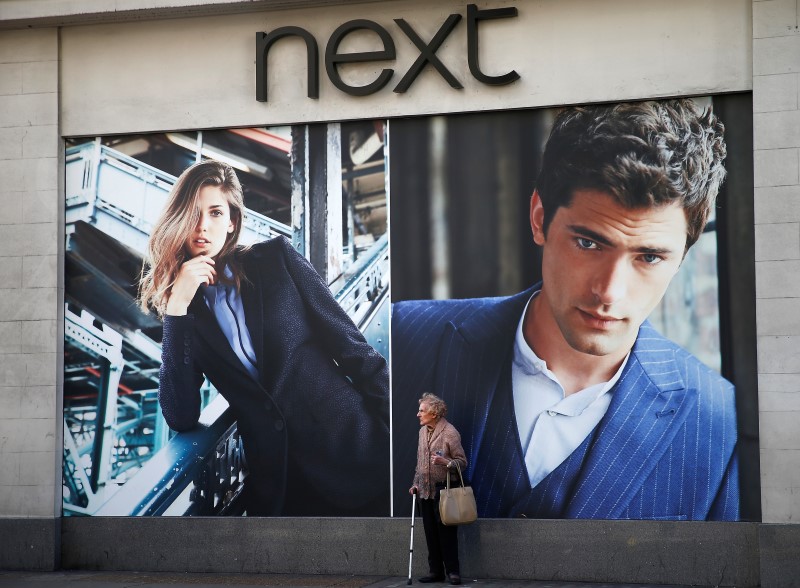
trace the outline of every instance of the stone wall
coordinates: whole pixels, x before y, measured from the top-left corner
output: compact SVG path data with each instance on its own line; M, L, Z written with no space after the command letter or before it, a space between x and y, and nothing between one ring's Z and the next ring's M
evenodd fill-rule
M56 452L60 453L57 421L57 382L59 375L59 276L58 244L63 222L59 213L60 142L58 130L58 33L55 28L4 32L0 38L0 206L0 473L0 516L31 517L54 517L56 486L60 487L60 476L56 476Z
M766 0L753 2L754 169L755 191L754 199L759 389L762 518L765 523L800 523L800 352L800 28L800 14L796 0Z

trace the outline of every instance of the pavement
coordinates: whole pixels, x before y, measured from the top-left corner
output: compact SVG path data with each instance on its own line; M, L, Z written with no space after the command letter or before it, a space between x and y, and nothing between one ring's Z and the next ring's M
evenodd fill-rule
M290 586L296 588L397 588L409 585L407 577L335 575L251 574L226 574L159 572L107 572L73 571L33 572L0 571L0 588L205 588ZM463 585L481 588L655 588L655 585L633 584L612 584L544 581L483 579L463 578ZM445 583L422 585L414 577L412 585L437 587L450 586ZM683 587L659 585L659 588L679 588Z

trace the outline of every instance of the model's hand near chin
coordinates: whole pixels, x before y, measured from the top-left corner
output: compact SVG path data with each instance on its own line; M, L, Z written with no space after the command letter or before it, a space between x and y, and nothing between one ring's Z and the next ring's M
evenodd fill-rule
M212 285L216 283L216 271L214 267L214 261L210 256L200 255L183 263L174 284L172 286L166 308L166 314L173 316L182 316L187 313L188 307L201 284Z

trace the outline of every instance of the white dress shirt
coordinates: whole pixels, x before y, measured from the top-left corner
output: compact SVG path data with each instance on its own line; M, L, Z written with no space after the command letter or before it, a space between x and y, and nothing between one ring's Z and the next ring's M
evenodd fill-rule
M527 309L526 305L516 332L512 366L512 384L514 409L519 436L531 487L534 487L562 463L587 437L606 413L611 401L611 389L619 378L628 359L627 355L616 373L609 381L596 384L567 396L556 375L548 369L546 363L535 354L524 339L523 328L524 319ZM531 298L537 296L538 290Z

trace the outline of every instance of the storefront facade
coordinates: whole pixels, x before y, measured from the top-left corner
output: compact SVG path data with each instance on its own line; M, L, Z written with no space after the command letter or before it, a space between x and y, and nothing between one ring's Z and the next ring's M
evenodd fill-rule
M213 571L405 574L407 523L397 492L381 518L209 518L66 516L62 476L69 451L65 444L65 351L65 331L76 286L71 272L69 148L92 143L112 148L140 135L152 144L189 138L202 146L201 132L215 130L290 127L303 130L312 152L314 129L323 129L322 143L342 145L350 121L387 121L378 134L391 160L390 137L409 137L403 123L508 112L521 113L566 105L693 97L712 102L728 128L728 207L719 208L719 305L721 370L736 384L740 464L749 477L740 479L743 513L739 522L684 522L649 520L482 520L463 532L465 575L581 581L756 586L797 585L800 538L800 433L795 425L800 406L800 155L800 12L794 0L679 2L505 0L487 3L393 1L181 2L115 2L115 10L90 0L62 6L7 0L0 7L0 195L7 213L0 223L2 294L0 316L0 567L14 569L66 568ZM307 238L318 221L342 240L341 217L329 223L303 214L293 195L285 224L293 227L293 242L322 273L343 263ZM388 188L390 175L423 173L414 167L395 168L390 160L382 181ZM355 51L368 53L354 64L339 58ZM514 136L515 118L497 136ZM274 149L284 134L269 135ZM403 275L391 276L398 292ZM289 38L269 38L278 30Z

